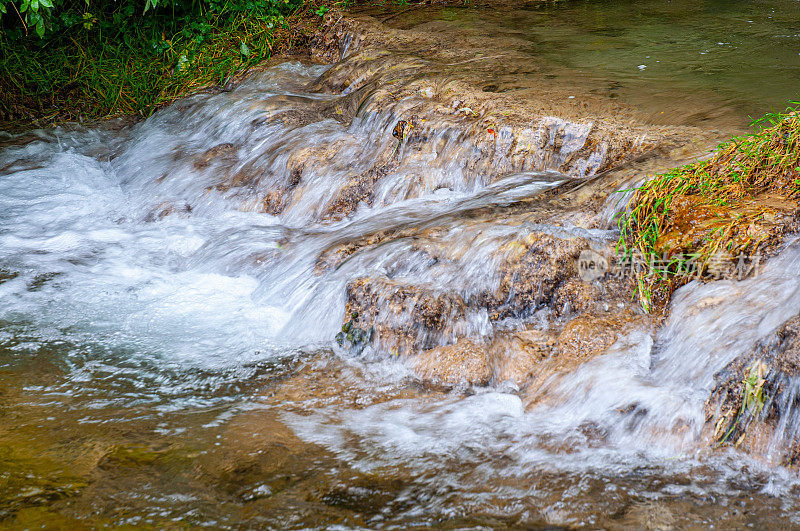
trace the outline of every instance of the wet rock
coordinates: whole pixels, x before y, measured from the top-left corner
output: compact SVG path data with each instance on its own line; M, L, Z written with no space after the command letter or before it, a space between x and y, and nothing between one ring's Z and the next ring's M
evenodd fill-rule
M490 183L512 172L555 169L577 178L590 177L677 137L677 131L655 131L631 125L632 121L619 119L616 113L568 117L541 106L547 99L540 95L529 100L484 92L485 80L468 76L447 57L431 57L423 41L436 35L417 35L419 41L407 42L408 36L391 32L391 39L377 38L377 30L367 20L338 20L333 16L317 40L320 57L337 57L346 48L350 54L304 89L332 95L328 98L314 98L296 95L271 97L251 103L252 110L261 113L250 125L255 129L279 126L290 130L332 120L342 125L315 139L314 145L287 142L280 150L290 160L288 164L260 146L251 153L245 148L214 147L199 156L196 164L203 168L219 159L218 181L212 188L241 198L242 209L277 214L297 208L319 221L338 221L351 216L362 205L387 204L425 195L436 189L465 190ZM247 156L238 164L228 164L223 160L228 150ZM317 199L306 204L303 197L311 194ZM362 43L358 51L350 45ZM451 43L461 49L464 43Z
M466 228L461 223L457 229L430 229L407 233L416 254L405 252L409 265L399 262L395 265L402 272L406 266L412 268L415 275L429 278L431 282L407 282L401 274L397 279L366 277L350 282L347 287L347 312L359 312L362 322L375 328L375 349L405 355L454 344L462 337L483 338L489 342L500 337L501 323L509 319L526 323L543 310L556 327L580 315L602 315L612 308L619 310L632 306L629 297L632 287L625 278L586 282L578 277L577 262L582 250L593 244L588 239L564 233L560 236L539 232L488 239L479 229L482 225ZM358 250L357 244L335 250L347 255ZM380 243L385 235L373 235L364 245ZM437 282L437 278L449 278L448 282ZM334 253L327 260L340 260Z
M163 202L145 216L145 221L150 222L154 222L162 219L168 216L176 214L186 215L191 213L192 209L190 205L184 204L178 207L172 202Z
M492 368L492 376L496 383L508 381L521 385L536 373L540 364L551 355L555 344L554 334L535 329L517 331L510 333L500 333L496 335L489 348L489 355Z
M398 239L408 243L386 275L395 278L365 277L350 282L346 287L347 312L358 312L364 326L375 327L374 347L379 355L400 355L422 379L451 385L462 381L479 384L508 381L538 389L552 374L569 372L607 349L622 333L647 322L629 299L633 288L628 279L602 275L591 281L582 281L577 272L578 257L589 247L610 253L603 242L588 237L589 232L530 223L528 214L512 213L504 220L525 229L495 233L497 210L476 213L476 219L460 219L419 228L409 227L390 233L375 233L330 249L317 265L319 273L344 264L350 256ZM540 332L530 325L535 320L550 332ZM513 322L518 331L504 331Z
M610 153L617 163L651 148L653 144L640 142L641 134L625 128L606 128L593 121L577 122L538 114L529 110L509 114L501 111L493 100L464 100L453 110L449 94L458 91L465 98L479 89L466 85L455 87L446 73L432 74L430 62L408 60L407 64L393 55L363 52L330 69L310 90L336 92L347 89L346 93L327 99L275 96L252 105L264 114L251 125L255 129L279 125L293 130L331 118L346 127L315 140L315 145L289 144L280 147L287 164L271 150L248 152L246 146L218 145L195 157L194 167L202 170L214 163L216 183L209 187L241 197L242 209L279 214L290 208L310 209L309 215L318 220L337 221L352 215L361 205L385 204L421 196L439 188L462 190L493 182L501 176L514 172L556 169L576 177L588 177L610 166ZM329 193L319 194L320 202L303 205L303 196L311 190L298 185L302 181L329 188ZM442 80L423 85L417 78L421 69ZM247 153L245 160L237 161L237 153Z
M705 405L706 417L705 434L710 443L716 445L732 445L773 465L795 466L800 460L800 399L797 392L800 387L800 316L795 316L782 325L775 333L760 342L748 353L735 359L716 375L714 388Z
M334 337L340 348L347 348L350 354L356 356L360 355L364 349L369 345L372 340L374 330L372 326L366 329L358 327L358 312L352 312L350 320L343 325L341 331Z
M384 509L400 495L407 483L399 479L383 478L372 476L365 476L359 478L350 485L337 485L323 493L319 495L319 500L327 505L352 511L370 517L380 514Z
M332 119L345 125L349 125L363 102L367 89L353 92L334 99L320 99L303 96L283 95L276 95L264 100L254 101L249 109L259 111L260 116L252 121L251 125L257 128L279 123L287 129L297 129L327 119Z
M556 340L559 350L571 357L581 358L589 356L590 357L609 348L625 330L634 326L644 319L632 313L627 314L593 315L584 315L571 320L563 329Z
M692 195L675 197L672 201L670 209L669 231L662 235L656 243L656 250L672 254L680 252L692 252L697 249L724 225L739 220L754 220L739 231L735 231L729 241L732 249L747 249L751 242L766 242L765 250L774 251L775 244L784 235L797 230L797 221L800 210L796 201L765 194L758 197L728 205L709 205L704 197ZM727 276L731 271L709 271L710 275ZM734 263L729 268L733 270Z
M20 455L14 447L5 444L0 447L0 520L4 520L32 507L51 504L56 501L77 496L89 485L88 479L67 471L61 465L42 455L31 457ZM24 446L19 448L24 451Z
M485 342L462 338L453 344L425 350L409 356L407 363L421 378L435 382L452 385L462 382L481 385L491 383L511 382L527 388L526 401L531 404L546 396L546 384L554 375L567 374L597 356L605 353L621 335L634 328L646 325L645 317L626 312L597 316L585 315L569 321L559 333L553 330L543 331L534 328L515 331L497 333L491 341Z
M237 146L231 143L222 143L208 149L194 158L194 165L196 169L204 169L211 165L215 161L219 162L221 161L230 162L236 159Z
M388 164L358 175L353 175L336 194L326 210L325 218L333 220L340 220L350 215L362 204L372 205L374 196L374 185L382 178L389 174L392 169Z
M487 384L491 379L493 373L488 349L486 345L462 338L455 344L428 349L410 358L409 363L410 367L423 378L446 384L457 384L462 382L478 384Z
M170 469L179 468L188 468L192 460L184 449L171 447L155 448L144 445L128 444L121 444L112 447L98 463L98 468L109 471L116 471L127 468L132 469L150 467L157 467Z
M676 528L677 519L667 504L656 502L646 502L633 505L626 515L624 523L630 523L637 527L648 530L670 531Z
M524 402L528 408L546 401L557 401L559 397L552 395L550 391L552 384L558 382L559 378L572 372L582 365L603 354L622 336L636 328L644 328L650 325L648 317L630 310L624 310L598 315L583 315L575 318L566 324L553 341L547 355L535 367L535 371L527 381Z
M16 271L12 271L5 268L0 268L0 285L8 281L18 277L20 273Z
M562 239L545 234L537 233L526 236L520 240L514 240L499 250L503 255L503 260L499 268L500 280L499 287L487 302L491 320L498 320L510 317L523 317L547 305L559 314L565 310L585 311L591 303L594 290L582 284L577 277L577 261L582 250L588 248L589 242L581 238Z
M462 383L482 385L490 383L510 382L521 385L538 370L538 366L551 352L553 341L547 334L538 330L531 329L508 333L500 333L490 344L463 338L459 339L455 344L438 347L420 352L409 357L408 364L417 375L426 380L451 385Z
M376 347L384 351L399 354L431 348L441 343L441 338L452 331L452 327L465 315L466 305L464 301L459 295L436 290L425 286L408 285L386 279L362 278L348 283L346 290L346 310L348 314L357 313L365 326L369 325L374 331L373 339Z
M352 364L341 358L328 353L315 356L303 362L294 370L292 375L281 381L273 388L263 394L262 400L269 405L278 406L283 410L298 410L302 411L328 405L358 409L379 403L402 398L439 397L444 393L442 388L434 386L420 386L418 381L409 380L407 386L376 388L364 373L365 367L360 364Z
M240 414L234 418L219 437L220 446L196 459L201 472L221 489L246 502L271 497L293 486L307 476L308 458L303 456L319 450L297 438L292 431L269 411L260 411Z

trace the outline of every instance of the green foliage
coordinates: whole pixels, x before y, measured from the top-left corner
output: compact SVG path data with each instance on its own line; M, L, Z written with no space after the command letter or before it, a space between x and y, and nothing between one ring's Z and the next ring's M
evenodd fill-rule
M17 17L23 28L26 34L32 29L40 38L44 36L47 22L50 17L51 12L55 7L52 0L17 0L17 4L12 0L0 0L0 16L8 16L13 14Z
M56 32L78 23L88 30L100 19L111 21L114 29L130 19L135 14L149 14L155 18L170 18L172 22L183 19L205 14L225 14L246 13L256 17L284 15L301 4L303 0L124 0L120 2L113 0L102 0L95 2L66 3L59 0L0 0L0 17L6 30L17 24L25 36L33 32L41 38L48 32Z
M34 118L49 122L123 114L147 115L159 105L170 102L180 95L214 84L224 84L237 72L270 57L277 38L288 33L288 18L304 0L104 0L64 4L55 0L0 0L5 12L0 19L0 45L4 52L0 57L0 120L19 123ZM17 18L16 11L26 6Z
M757 360L750 367L745 377L742 381L743 387L742 403L736 416L728 430L718 443L723 445L738 426L743 431L746 427L746 420L761 414L765 406L766 398L764 390L765 378L768 368L761 360ZM723 419L720 419L717 430L721 428Z
M745 388L743 397L742 410L751 412L751 414L758 414L763 410L765 401L764 391L763 386L765 382L766 365L759 361L752 364L748 373L743 382Z
M653 308L655 295L664 304L673 289L685 281L690 270L685 264L691 260L694 270L701 272L708 270L715 257L725 255L732 257L759 252L763 247L775 243L783 232L783 226L775 221L788 206L797 206L800 194L800 114L796 108L789 108L786 112L769 114L753 122L754 132L720 145L710 160L696 162L653 177L636 190L619 221L620 236L616 250L622 257L639 256L643 264L651 263L650 257L677 259L671 261L665 275L648 269L638 272L637 295L644 309L649 312Z

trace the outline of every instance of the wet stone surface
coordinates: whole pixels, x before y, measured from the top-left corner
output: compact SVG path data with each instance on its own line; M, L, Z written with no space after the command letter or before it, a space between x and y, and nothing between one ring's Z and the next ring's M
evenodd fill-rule
M712 439L719 445L733 445L774 465L795 466L800 456L800 435L798 431L796 414L798 403L797 390L800 371L800 317L795 316L787 321L775 332L760 342L749 352L735 359L715 376L715 386L706 403L707 429L713 432Z

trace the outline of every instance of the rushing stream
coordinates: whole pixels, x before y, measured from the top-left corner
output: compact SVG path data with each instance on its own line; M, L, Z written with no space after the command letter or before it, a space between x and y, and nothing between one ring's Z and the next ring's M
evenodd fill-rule
M675 294L668 319L654 330L629 302L607 302L625 309L631 323L597 355L528 384L501 374L453 382L420 376L415 355L467 338L478 343L521 331L544 333L578 313L581 301L547 296L549 278L571 287L554 264L539 264L544 279L530 291L507 287L505 272L536 241L555 249L607 248L617 237L609 220L619 202L604 199L590 216L573 199L610 158L614 143L591 142L592 123L547 118L529 127L537 146L519 159L498 148L476 148L474 138L449 124L430 127L421 143L397 141L391 130L422 99L399 98L392 106L371 105L373 94L354 85L340 92L324 89L338 68L287 63L256 73L231 91L189 97L141 122L55 129L5 139L0 161L0 518L27 528L45 523L70 528L80 519L91 525L200 525L214 527L544 526L634 528L800 526L800 484L793 470L731 450L709 447L704 407L717 373L800 311L800 244L790 243L753 278L687 285ZM362 315L354 326L375 325L370 344L337 344L334 338L357 305ZM424 300L446 308L419 318ZM499 147L513 132L501 128L490 140ZM632 153L647 139L633 134ZM779 432L770 441L776 448L785 442Z

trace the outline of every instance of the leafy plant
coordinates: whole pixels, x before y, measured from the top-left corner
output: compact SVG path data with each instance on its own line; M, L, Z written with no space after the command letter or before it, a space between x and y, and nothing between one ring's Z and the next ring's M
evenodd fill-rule
M746 410L753 414L758 414L763 410L765 401L763 386L765 382L766 369L766 365L760 361L756 361L750 368L748 374L742 382L745 386L742 405L742 411Z
M0 120L9 128L35 120L37 125L69 120L92 119L110 115L131 114L146 116L160 105L171 102L177 97L214 84L226 83L238 72L270 57L280 39L289 37L289 20L306 5L300 0L93 0L90 12L86 2L63 3L58 0L29 0L25 11L18 18L16 12L24 0L0 0L0 18L0 48ZM34 10L43 15L42 25L30 26ZM314 20L311 6L304 11L306 20Z
M718 443L723 445L743 419L747 413L749 417L756 416L762 412L766 401L764 389L765 378L768 367L760 360L756 360L749 368L745 377L742 381L744 386L741 406L730 428ZM723 418L721 418L717 428L719 430L722 425Z
M46 26L46 21L49 17L51 11L54 7L52 0L19 0L19 6L16 5L13 0L0 0L0 14L4 15L13 13L17 16L23 27L26 35L31 27L40 38L44 35Z

